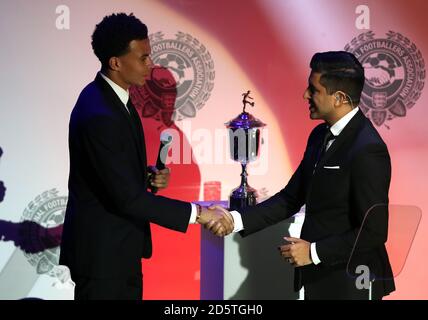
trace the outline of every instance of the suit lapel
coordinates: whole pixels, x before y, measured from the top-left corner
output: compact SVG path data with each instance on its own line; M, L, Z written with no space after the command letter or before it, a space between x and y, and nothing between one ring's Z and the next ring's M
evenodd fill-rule
M133 137L134 142L136 145L138 153L143 169L144 176L146 176L146 170L147 164L145 146L144 135L141 122L135 109L132 111L135 112L138 119L133 119L134 116L128 112L122 102L114 91L106 81L102 78L100 74L97 74L95 81L102 91L105 97L107 102L111 107L115 113L116 113L125 121L126 121L129 128ZM129 103L133 109L134 108L132 104L133 103Z
M136 130L135 133L137 137L137 143L139 147L141 153L144 160L143 164L144 166L144 170L146 173L147 162L145 144L145 139L144 130L141 121L140 117L130 98L129 99L128 106L130 113L131 118L132 118L135 130Z
M358 128L361 122L364 118L364 116L360 110L356 114L349 122L335 140L328 150L327 150L322 158L316 166L314 174L319 170L319 168L323 167L324 165L338 149L342 146L345 141L349 140L350 136L352 136L353 132ZM322 144L322 137L320 142L319 147L320 148Z

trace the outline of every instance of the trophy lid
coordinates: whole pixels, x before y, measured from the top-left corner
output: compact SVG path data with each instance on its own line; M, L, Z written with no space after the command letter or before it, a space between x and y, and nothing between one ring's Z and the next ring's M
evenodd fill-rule
M243 112L241 113L235 118L225 124L227 128L236 129L245 129L258 128L266 126L265 124L255 117L249 113L245 111L246 105L248 104L254 108L255 102L249 101L254 99L250 95L251 91L249 90L241 95L244 97L242 101L243 105Z
M257 128L266 126L267 125L249 113L247 112L242 112L236 117L230 121L225 124L227 128L236 129L241 129L239 128L246 129Z

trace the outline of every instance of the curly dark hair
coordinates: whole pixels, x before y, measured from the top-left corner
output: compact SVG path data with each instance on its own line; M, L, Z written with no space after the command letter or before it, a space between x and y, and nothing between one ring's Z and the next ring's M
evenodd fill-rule
M363 90L365 77L364 74L364 69L358 59L351 53L344 51L331 51L327 52L317 53L312 57L310 64L312 71L321 73L320 83L326 88L329 95L337 91L343 91L349 95L353 103L359 103L362 90Z
M137 18L132 13L128 15L124 13L118 13L104 17L100 23L96 25L95 29L92 35L92 47L95 54L101 62L103 71L109 67L109 58L116 56L120 56L127 53L129 50L129 43L133 40L140 40L147 39L148 35L148 30L146 25Z

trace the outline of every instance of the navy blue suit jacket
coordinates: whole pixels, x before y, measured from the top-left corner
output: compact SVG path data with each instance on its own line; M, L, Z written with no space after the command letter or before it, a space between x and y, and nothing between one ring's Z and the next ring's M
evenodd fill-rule
M141 272L141 257L149 258L152 253L150 222L167 228L183 232L187 230L191 212L191 204L184 202L154 195L147 190L147 173L146 152L143 129L137 113L132 104L128 104L130 115L116 94L107 82L98 74L95 80L83 89L71 114L69 126L69 151L70 155L69 194L61 245L60 263L69 266L72 275L99 277L111 277L137 274Z
M389 154L386 145L372 124L359 110L336 139L315 167L327 128L326 124L319 124L310 135L302 161L284 189L265 201L253 207L241 211L244 228L241 234L245 236L290 217L298 211L306 203L306 217L301 232L301 238L312 243L316 242L317 253L321 261L317 266L313 264L295 269L295 290L300 289L302 285L321 283L330 283L324 288L316 288L327 292L335 289L335 285L337 270L344 270L353 276L358 265L368 265L372 277L378 279L379 296L384 296L395 289L391 268L385 246L388 233L388 196L391 174L391 166ZM332 274L332 282L324 281Z

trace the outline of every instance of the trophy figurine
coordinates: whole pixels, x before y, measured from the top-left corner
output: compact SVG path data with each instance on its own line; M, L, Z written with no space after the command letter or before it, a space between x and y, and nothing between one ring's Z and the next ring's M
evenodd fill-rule
M250 89L247 92L242 94L243 111L235 118L225 124L229 131L230 155L233 160L241 163L242 168L241 179L241 184L233 190L229 197L229 209L235 209L235 210L249 206L254 206L257 202L257 191L248 184L247 177L247 164L257 159L259 155L261 131L265 124L246 111L246 105L249 104L252 108L256 104L247 99L254 100L250 95Z

